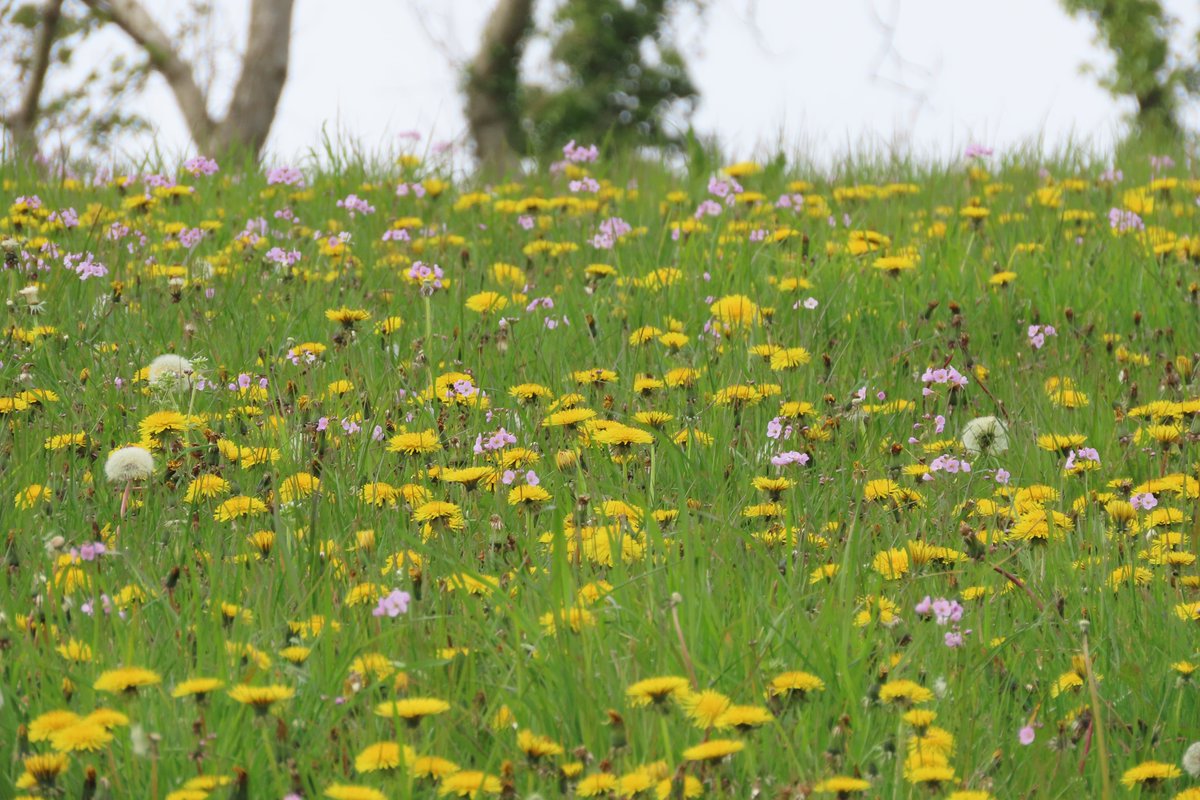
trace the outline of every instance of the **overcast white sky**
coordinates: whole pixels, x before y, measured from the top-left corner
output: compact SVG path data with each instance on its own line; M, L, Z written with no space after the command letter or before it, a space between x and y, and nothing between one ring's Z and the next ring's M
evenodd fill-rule
M845 150L904 142L919 154L949 158L971 141L1004 148L1042 137L1049 147L1073 137L1102 148L1113 142L1124 110L1080 69L1083 64L1107 65L1106 55L1092 44L1091 26L1067 17L1056 0L757 0L709 0L707 16L676 23L702 98L694 123L703 133L716 133L733 156L744 157L779 144L825 161ZM296 0L291 72L268 147L272 161L288 161L318 143L323 130L353 137L370 149L390 149L402 131L416 130L435 141L462 138L464 127L458 83L462 63L472 54L492 0ZM143 105L157 124L160 143L168 153L191 153L186 130L166 86L156 77ZM215 0L222 12L218 32L233 43L243 39L247 0ZM1189 0L1168 0L1167 7L1181 20L1178 37L1185 42L1200 23L1200 8ZM169 13L182 0L144 0L169 28ZM224 102L232 75L224 75L214 94L214 105Z

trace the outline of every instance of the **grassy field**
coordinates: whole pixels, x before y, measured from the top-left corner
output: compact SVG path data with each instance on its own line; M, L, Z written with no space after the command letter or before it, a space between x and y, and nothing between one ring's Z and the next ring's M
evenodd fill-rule
M1144 154L1117 165L982 158L945 167L847 166L837 179L772 165L695 163L685 176L576 149L554 168L514 184L479 186L412 156L383 169L238 171L199 161L151 176L49 179L2 167L6 311L0 350L0 523L5 568L0 586L0 797L89 798L731 797L1200 798L1200 705L1200 237L1196 237L1199 184L1183 166Z

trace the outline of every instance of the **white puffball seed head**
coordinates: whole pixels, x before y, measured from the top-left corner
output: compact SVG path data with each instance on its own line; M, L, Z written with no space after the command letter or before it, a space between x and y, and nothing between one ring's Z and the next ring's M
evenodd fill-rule
M106 460L104 469L107 480L113 483L123 483L144 480L152 475L154 468L154 462L153 455L147 449L137 446L129 446L113 451Z
M176 381L189 385L191 381L194 370L192 363L184 357L174 354L164 354L155 358L147 368L147 378L151 386L159 385L165 382Z

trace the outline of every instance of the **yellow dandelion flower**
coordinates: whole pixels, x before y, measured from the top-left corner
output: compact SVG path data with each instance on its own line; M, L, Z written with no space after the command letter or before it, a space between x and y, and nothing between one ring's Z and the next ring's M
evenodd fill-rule
M687 693L689 686L687 679L674 676L666 676L645 679L629 686L626 690L626 694L633 706L647 706L653 704L657 705L673 697L679 697Z
M439 796L449 796L477 798L482 795L496 795L501 793L503 786L499 778L479 771L463 770L443 778L438 792Z
M500 311L508 305L508 297L494 291L485 291L472 295L467 299L465 304L468 309L479 314L488 314Z
M1179 777L1183 773L1176 765L1155 761L1145 761L1125 771L1121 779L1122 784L1130 788L1141 787L1152 788L1168 780Z
M193 696L197 701L201 701L208 695L224 686L224 682L218 679L198 677L179 682L171 692L171 697L179 699Z
M325 316L329 321L339 323L345 328L352 328L356 323L365 321L371 318L371 314L367 311L363 309L352 309L344 306L336 309L329 309L325 311Z
M248 496L235 496L219 504L214 511L214 519L219 522L231 522L243 517L260 515L267 512L267 506L263 501L257 498Z
M142 688L160 684L162 679L156 672L138 667L123 667L103 672L93 684L93 688L98 691L114 694L133 694Z
M375 714L382 717L403 719L410 727L415 727L426 717L442 714L450 709L450 704L442 699L424 697L416 697L386 702L376 705L374 710Z
M387 448L388 452L401 453L407 455L426 454L438 451L442 449L436 430L428 429L423 431L400 433L390 438Z
M871 785L868 781L858 778L847 776L835 776L819 782L813 787L813 794L832 794L841 799L848 798L867 791Z
M355 770L361 773L392 770L397 768L402 764L411 765L416 757L415 751L409 746L402 746L396 742L384 741L371 745L359 752L355 760Z
M683 759L690 762L716 761L741 751L745 748L745 743L737 740L719 739L713 739L688 748L683 751Z
M719 299L710 306L710 313L722 324L732 328L751 327L759 324L761 319L760 308L750 298L743 295L729 295Z
M247 684L239 684L229 691L228 695L238 703L251 706L257 714L263 715L275 704L290 699L295 696L295 689L291 687L280 685L252 686Z
M879 690L879 698L882 703L906 706L923 704L932 700L934 696L932 691L911 680L904 679L888 680Z

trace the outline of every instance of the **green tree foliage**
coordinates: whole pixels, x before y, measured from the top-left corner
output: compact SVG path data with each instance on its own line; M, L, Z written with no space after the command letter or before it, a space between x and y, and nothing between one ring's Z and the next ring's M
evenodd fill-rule
M569 140L608 141L617 147L640 146L680 146L685 140L687 123L699 95L669 29L670 16L692 0L566 0L555 12L550 30L552 82L538 85L528 84L519 87L520 124L528 151L549 152Z
M1200 75L1194 58L1187 63L1179 63L1172 56L1169 39L1172 21L1159 0L1062 0L1065 9L1073 15L1085 17L1095 26L1098 42L1110 51L1115 59L1112 69L1101 77L1101 84L1116 97L1133 99L1137 106L1134 122L1141 133L1178 136L1182 129L1179 117L1181 98L1195 93Z
M119 55L98 61L78 54L88 39L104 23L85 5L54 0L38 3L0 0L0 102L0 125L15 150L30 152L60 147L72 142L98 148L106 147L120 131L144 129L146 121L128 111L128 100L143 89L149 70L147 60ZM50 74L72 74L70 80L52 80Z

